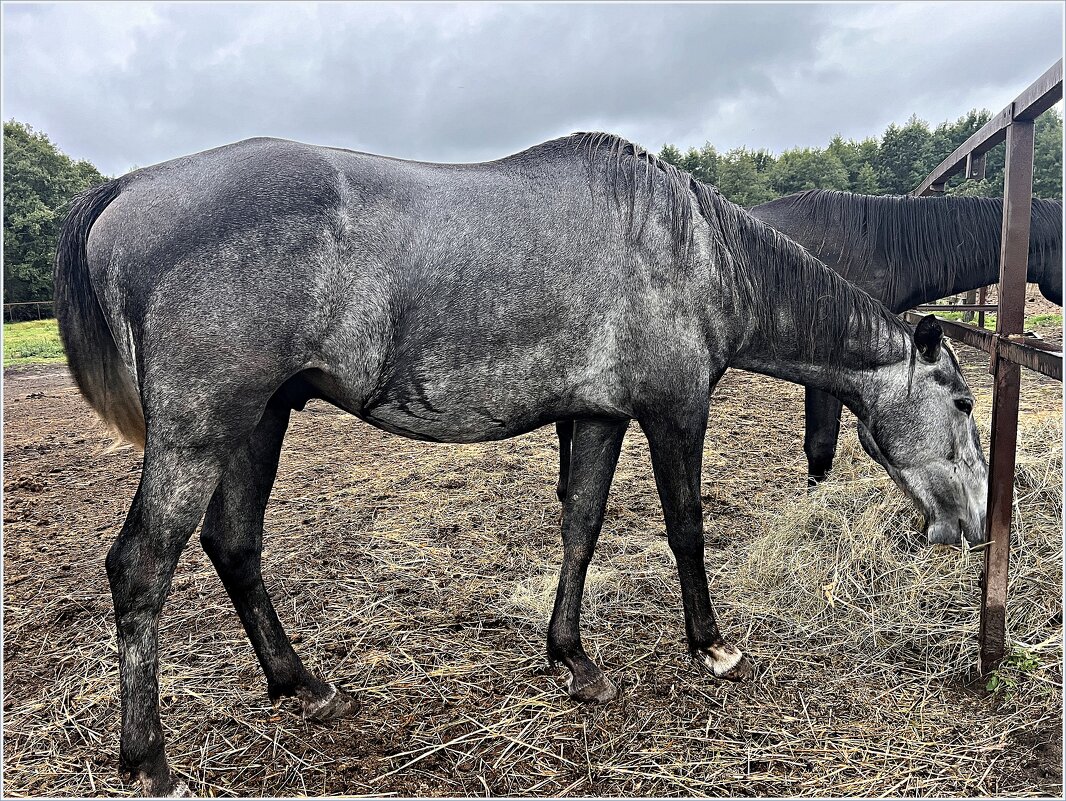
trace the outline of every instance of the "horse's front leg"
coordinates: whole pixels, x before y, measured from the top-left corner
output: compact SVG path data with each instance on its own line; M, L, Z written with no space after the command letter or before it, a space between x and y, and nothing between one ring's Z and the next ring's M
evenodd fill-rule
M682 594L689 652L718 678L740 680L752 676L752 667L740 650L723 638L717 625L709 596L704 557L704 540L700 494L702 454L707 411L706 406L678 420L653 419L640 421L648 440L655 478L665 518L669 545L676 559Z
M575 700L605 702L615 697L616 689L586 654L581 643L579 618L581 601L587 570L602 526L604 510L628 421L584 420L574 423L569 481L563 507L562 537L563 541L563 561L548 636L548 655L551 662L562 661L572 674L566 690Z
M842 407L841 401L829 394L810 388L805 388L805 433L804 448L808 461L808 487L813 488L826 478L832 466L839 436Z

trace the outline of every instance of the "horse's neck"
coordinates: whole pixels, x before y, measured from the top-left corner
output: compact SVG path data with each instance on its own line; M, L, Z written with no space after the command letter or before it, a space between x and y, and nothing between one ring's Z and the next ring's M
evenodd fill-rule
M884 382L879 380L909 360L911 344L901 333L900 329L879 318L864 320L857 314L841 348L819 348L807 353L796 347L795 340L800 336L809 336L813 332L799 331L790 336L779 336L777 342L770 338L752 322L731 362L732 366L796 383L834 395L852 410L859 418L864 420L873 401L870 394Z
M913 226L901 226L892 239L895 253L885 253L883 242L876 256L885 267L885 302L897 313L918 305L997 283L1000 276L1000 219L998 210L986 224L993 226L993 235L989 237L977 236L960 222L954 229L938 233L933 239L936 247L930 247L929 236ZM1027 282L1039 282L1053 257L1049 258L1053 249L1045 246L1048 235L1034 208L1030 241L1037 243L1027 265Z
M732 254L723 254L712 263L717 265L719 284L726 288L717 307L731 310L737 337L731 365L810 386L834 395L854 409L863 407L864 384L875 370L904 359L908 339L900 322L879 302L813 258L800 245L751 215L726 216L732 207L723 207L724 230L728 232Z

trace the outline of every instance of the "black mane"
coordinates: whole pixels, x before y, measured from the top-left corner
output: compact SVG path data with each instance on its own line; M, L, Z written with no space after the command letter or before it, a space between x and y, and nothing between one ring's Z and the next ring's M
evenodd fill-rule
M979 266L999 263L1003 199L959 196L928 197L864 195L832 190L807 190L780 200L803 210L802 219L807 242L824 241L832 233L842 237L840 272L850 281L860 283L873 278L868 272L878 260L888 266L886 297L897 298L904 285L914 280L908 274L917 264L932 272L924 277L924 283L936 286L949 286ZM1041 260L1056 259L1061 255L1063 210L1062 201L1033 199L1029 254Z

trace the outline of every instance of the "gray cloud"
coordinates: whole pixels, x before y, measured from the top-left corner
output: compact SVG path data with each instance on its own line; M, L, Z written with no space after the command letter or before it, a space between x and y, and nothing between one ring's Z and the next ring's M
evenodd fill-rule
M913 112L935 123L983 106L997 112L1062 53L1062 12L1060 3L998 3L609 5L533 4L148 4L100 3L4 6L4 118L25 121L46 132L66 151L113 173L254 135L273 135L418 159L460 161L496 158L551 137L583 129L609 129L657 150L663 144L768 147L823 146L837 131L848 137L877 136L890 121L902 122Z

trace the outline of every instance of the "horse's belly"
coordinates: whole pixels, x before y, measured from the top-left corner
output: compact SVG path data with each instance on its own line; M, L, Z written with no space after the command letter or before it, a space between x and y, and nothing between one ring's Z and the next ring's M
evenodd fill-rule
M445 408L412 401L385 400L364 411L359 415L368 422L387 431L416 439L455 443L497 440L520 435L543 425L555 417L548 409L522 411L493 409L487 407Z
M578 416L627 416L602 388L576 387L560 379L552 380L543 375L525 375L508 379L499 376L467 375L459 374L436 380L409 380L392 382L362 407L360 417L385 430L415 438L447 442L471 442L504 439L525 433L555 420Z
M474 412L461 415L425 415L405 407L384 405L375 407L372 413L362 413L360 417L380 429L415 439L423 439L438 443L481 443L491 439L503 439L525 433L543 425L545 421L534 415L528 415L521 418L508 420Z

